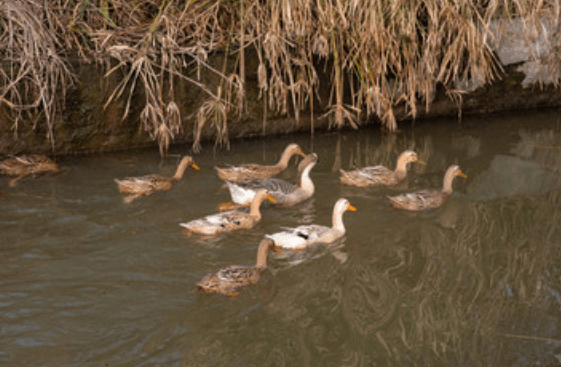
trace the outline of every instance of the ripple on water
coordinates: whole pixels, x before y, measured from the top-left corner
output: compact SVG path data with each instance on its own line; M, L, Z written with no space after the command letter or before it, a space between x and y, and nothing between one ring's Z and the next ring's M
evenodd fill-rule
M396 309L398 298L397 290L391 279L385 275L378 272L371 266L360 264L354 264L348 268L349 272L346 277L347 282L343 285L342 307L344 316L352 327L355 330L362 335L370 334L383 327L392 317Z
M173 174L178 159L161 159L155 150L67 158L70 171L44 180L27 178L8 190L7 180L1 179L0 224L0 366L179 366L413 366L484 365L491 360L502 365L531 358L544 366L560 359L553 343L496 336L510 328L520 334L559 340L560 299L558 283L561 193L550 177L559 173L559 141L558 110L542 124L552 139L535 140L530 133L523 142L514 132L520 124L529 129L538 124L534 115L516 125L513 116L492 128L485 122L476 129L455 124L421 125L400 134L380 134L378 129L317 135L312 142L306 135L236 142L230 150L207 150L195 157L202 170L189 172L171 191L143 197L125 206L113 178L152 173ZM229 199L211 166L242 162L270 163L276 161L287 142L297 141L305 151L317 151L321 160L311 173L317 191L309 201L290 208L263 207L263 221L253 229L207 239L184 236L177 224L215 212L216 204ZM194 284L209 272L230 264L254 264L257 245L264 234L303 224L330 224L333 205L343 195L359 210L343 216L348 232L339 247L317 246L296 253L270 254L270 269L257 285L243 289L237 297L209 296L196 293ZM382 164L393 167L398 152L411 148L416 149L427 165L413 165L404 187L363 189L340 186L337 169ZM470 178L454 182L455 194L444 208L426 213L406 213L392 209L385 195L441 186L444 169L457 162ZM450 326L443 318L440 301L419 305L417 290L437 293L453 311ZM530 294L534 278L549 274L536 303L532 297L523 298L521 287ZM417 310L421 305L432 317L420 331ZM523 155L511 150L518 143L534 145ZM294 180L296 163L292 160L284 178ZM500 196L492 184L502 176ZM451 280L454 266L462 276ZM466 297L465 289L481 292ZM476 200L492 192L490 200ZM501 292L509 284L510 294ZM174 147L179 155L184 147Z

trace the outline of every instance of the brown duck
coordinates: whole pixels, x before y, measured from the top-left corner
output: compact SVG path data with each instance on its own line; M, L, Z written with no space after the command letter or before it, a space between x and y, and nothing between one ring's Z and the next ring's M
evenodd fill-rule
M205 235L215 235L223 232L227 232L247 228L252 228L261 221L261 217L260 207L263 201L268 200L275 203L275 201L266 189L261 189L256 194L252 200L249 213L233 210L220 213L214 214L185 223L179 223L183 227L188 231Z
M301 149L298 144L291 144L286 147L277 164L269 166L259 165L261 164L246 164L238 166L220 168L218 167L214 167L219 178L225 181L228 181L236 183L253 180L262 180L276 175L284 171L287 167L290 160L293 155L300 155L305 158L306 156Z
M275 245L272 239L264 238L260 243L257 252L257 260L255 266L244 266L232 265L221 269L215 273L210 274L204 277L197 285L198 289L205 293L218 293L233 296L237 295L236 289L257 283L267 267L267 256L270 251L281 252Z
M146 195L150 195L156 191L164 191L171 190L174 181L178 181L183 177L185 170L189 167L191 167L198 170L200 168L194 163L192 156L185 156L180 162L175 173L172 177L166 177L155 174L138 177L129 177L122 180L115 179L120 193L128 195L124 199L125 203L129 203L141 196Z
M413 162L423 163L418 160L417 154L414 151L408 150L400 154L398 158L395 170L391 170L386 167L381 165L361 168L353 171L348 171L340 170L340 180L341 184L363 187L374 185L381 185L392 186L397 184L407 177L408 163Z
M19 180L28 175L51 172L58 172L61 170L54 161L43 155L23 155L20 156L8 158L0 162L0 170L5 174L13 176L18 176L10 180L9 186L14 186Z
M443 190L425 190L394 196L388 196L391 205L396 208L414 211L420 211L428 209L432 209L440 207L453 192L452 185L453 181L456 176L467 177L457 165L453 165L448 168L445 174L443 181Z

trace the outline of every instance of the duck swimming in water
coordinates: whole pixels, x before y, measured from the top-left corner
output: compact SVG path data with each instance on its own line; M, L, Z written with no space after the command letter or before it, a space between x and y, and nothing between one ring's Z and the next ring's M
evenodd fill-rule
M180 162L173 177L165 177L157 174L147 175L139 177L129 177L122 180L115 179L120 193L128 195L124 199L125 203L129 203L141 196L146 195L150 195L156 191L164 191L171 190L174 182L180 180L183 176L185 171L189 166L199 171L199 167L195 163L191 156L185 156Z
M61 170L54 161L43 155L22 155L19 156L8 158L0 162L0 170L5 174L13 176L18 176L10 180L9 186L14 186L21 179L28 175L51 172L58 172Z
M342 218L345 211L356 211L356 208L350 204L348 200L344 198L340 198L334 206L332 217L332 227L329 227L315 224L299 226L295 228L291 228L285 231L267 235L265 236L273 240L276 246L284 248L297 249L302 249L312 244L320 243L329 244L343 237L346 231Z
M452 185L454 178L458 176L466 178L467 176L461 171L460 167L456 165L452 165L447 170L444 177L442 190L423 190L415 192L394 196L388 196L391 205L395 208L413 211L420 211L428 209L432 209L440 207L453 192Z
M268 191L264 189L260 189L253 198L249 213L233 210L228 211L211 215L185 223L181 223L180 226L185 227L187 231L207 235L215 235L223 232L227 232L246 228L252 228L261 221L261 217L260 206L264 200L268 200L274 203L275 201L271 196Z
M231 182L227 182L231 197L234 203L244 205L251 202L257 190L264 188L269 192L276 202L275 206L287 207L295 205L311 197L316 189L309 175L312 169L318 161L317 155L312 153L302 160L298 168L298 173L297 184L295 185L281 179L273 178L241 184L236 184Z
M232 296L237 296L236 290L241 287L256 284L264 273L267 267L267 256L270 251L281 252L275 245L271 239L265 238L260 242L257 252L256 266L248 266L230 265L204 277L197 285L198 289L204 293L217 293Z
M306 156L301 149L298 144L291 144L286 147L277 164L269 166L266 166L258 164L246 164L238 166L220 168L218 167L214 167L219 178L225 181L237 183L253 180L260 180L272 177L286 170L288 163L293 155L300 155L305 158Z
M411 162L423 163L418 160L417 154L414 151L408 150L400 154L398 158L395 170L391 170L386 167L381 165L361 168L353 171L348 171L340 170L340 180L341 184L363 187L374 185L381 185L392 186L397 184L401 181L406 178L408 165Z

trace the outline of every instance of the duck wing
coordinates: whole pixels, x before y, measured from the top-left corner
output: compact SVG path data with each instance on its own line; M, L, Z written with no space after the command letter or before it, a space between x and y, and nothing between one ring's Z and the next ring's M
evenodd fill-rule
M388 197L392 206L402 209L406 209L416 211L440 207L448 195L447 195L440 191L430 190L422 190L416 192L399 195L398 196Z
M287 230L269 235L265 237L271 238L277 246L287 248L300 249L317 242L320 242L322 238L331 228L314 224L311 225L301 226L294 228L286 228Z

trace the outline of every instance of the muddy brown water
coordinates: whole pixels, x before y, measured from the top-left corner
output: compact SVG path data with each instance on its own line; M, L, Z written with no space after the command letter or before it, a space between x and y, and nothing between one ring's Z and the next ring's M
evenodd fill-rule
M66 170L58 175L24 179L10 189L7 177L0 177L0 230L0 366L550 366L561 364L561 120L559 111L536 111L499 117L468 117L461 122L445 120L403 126L400 135L383 135L377 128L327 133L234 141L229 151L208 145L194 158L202 170L189 170L173 190L123 204L113 179L151 173L172 175L179 158L160 159L156 150L57 158ZM306 152L316 151L320 160L311 173L317 191L310 200L290 208L263 208L263 222L254 229L225 234L212 239L184 235L177 224L215 212L216 204L229 199L212 166L248 162L273 163L289 142L298 142ZM346 237L335 244L269 256L269 269L258 285L243 289L236 298L196 293L195 284L207 273L230 264L253 264L259 239L284 227L310 223L330 224L332 205L341 197L346 197L359 210L345 213ZM413 165L407 180L400 187L359 189L339 185L337 169L379 164L394 166L397 155L405 149L414 149L427 165ZM441 209L421 213L409 213L390 208L386 195L441 186L443 173L450 164L459 164L469 178L455 178L453 195ZM293 181L297 162L295 157L282 177ZM188 147L176 146L171 150L177 157L188 153Z

